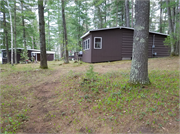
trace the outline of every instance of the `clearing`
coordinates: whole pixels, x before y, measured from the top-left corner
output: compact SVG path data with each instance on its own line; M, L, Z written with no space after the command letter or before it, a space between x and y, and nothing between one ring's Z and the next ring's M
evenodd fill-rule
M159 58L149 59L149 77L152 84L148 86L131 86L127 84L129 77L131 61L123 61L100 63L92 64L84 63L80 64L71 62L70 64L64 64L58 61L48 62L49 69L45 70L39 69L39 64L19 64L14 66L1 64L0 74L1 94L1 111L0 115L1 127L1 132L6 133L79 133L179 133L179 106L179 61L178 57L168 57L166 58Z

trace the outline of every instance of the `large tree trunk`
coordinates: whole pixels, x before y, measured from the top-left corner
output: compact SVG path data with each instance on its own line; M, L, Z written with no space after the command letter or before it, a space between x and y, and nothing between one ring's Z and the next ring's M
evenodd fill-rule
M125 23L126 21L126 27L130 27L130 22L129 9L129 0L125 0L125 10L126 18Z
M62 14L63 26L64 30L65 44L65 53L66 51L65 56L66 54L65 59L65 63L69 63L69 59L68 48L67 49L68 43L67 36L66 23L65 19L64 6L65 8L64 0L61 0L62 4L61 2L62 10Z
M22 20L23 32L23 36L24 46L26 50L26 41L25 28L24 18L23 9L23 1L21 0L21 8Z
M38 0L38 7L39 19L39 23L40 39L40 51L41 49L40 58L41 62L40 63L40 68L45 69L47 69L48 68L47 63L46 48L45 33L45 28L44 13L43 0Z
M172 35L172 38L174 38L172 34L174 33L173 25L172 20L171 12L169 0L166 0L167 8L168 17L169 29L169 33L171 37ZM171 42L171 54L172 56L175 55L175 50L174 43Z
M6 43L6 47L7 59L7 63L9 63L10 62L9 53L8 38L7 30L6 23L6 19L5 12L3 12L4 26L4 30Z
M14 46L15 60L15 64L17 64L17 53L16 40L16 0L14 2Z
M136 1L135 10L136 14L135 15L135 21L136 19L134 30L133 47L132 62L131 67L130 78L129 83L134 84L150 84L150 81L148 77L148 47L149 29L149 18L150 4L150 0L142 1L143 0L138 0Z
M10 21L11 33L11 64L13 67L13 31L12 20L10 8L9 3L9 1L7 0L8 8L10 17Z

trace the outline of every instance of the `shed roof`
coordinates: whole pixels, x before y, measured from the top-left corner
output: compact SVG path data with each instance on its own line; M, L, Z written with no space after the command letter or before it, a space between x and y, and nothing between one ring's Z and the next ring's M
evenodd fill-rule
M55 54L55 52L50 51L46 51L46 54ZM35 53L40 54L39 50L38 52L32 52L30 53Z
M124 27L120 26L122 27L116 27L106 28L96 29L90 30L83 35L82 34L81 39L90 34L90 32L95 31L109 30L112 29L125 29L134 30L134 28L128 27ZM156 32L148 31L151 33L162 35L168 36L168 34L167 34Z

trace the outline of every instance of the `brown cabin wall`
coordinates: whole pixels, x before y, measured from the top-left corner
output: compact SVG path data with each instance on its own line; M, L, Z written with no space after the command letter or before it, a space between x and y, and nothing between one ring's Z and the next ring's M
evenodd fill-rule
M167 36L163 35L154 34L155 33L150 33L149 35L148 52L148 56L149 58L158 57L162 57L169 56L169 47L163 45L165 44L163 42ZM133 41L133 37L134 31L132 30L125 29L121 29L122 35L122 58L130 58L132 57ZM152 51L153 41L153 36L155 35L154 42L155 47ZM152 52L157 52L157 56L153 56Z
M92 61L91 62L92 52L93 47L92 42L92 35L91 34L89 35L84 38L83 37L82 44L85 42L83 41L89 38L90 38L90 49L88 50L83 50L83 54L82 61L85 62L91 63Z
M53 61L54 59L54 54L47 54L47 61Z
M120 29L112 29L110 30L106 30L91 32L92 36L92 57L91 62L98 62L113 61L122 60L121 54L122 34L120 33ZM94 37L102 37L102 49L94 49Z
M158 35L156 33L155 38L155 43L154 41L155 47L153 51L157 53L157 56L153 56L156 57L165 57L170 55L170 47L166 46L165 46L163 42L165 41L165 37L166 37L168 36Z
M23 52L22 51L21 49L17 49L17 62L18 64L21 60L21 55L19 55ZM7 63L7 58L3 58L2 56L2 63L5 64ZM10 63L11 61L11 50L9 50L8 54L10 58ZM15 53L13 53L13 63L15 63ZM6 50L1 51L4 52L6 52Z

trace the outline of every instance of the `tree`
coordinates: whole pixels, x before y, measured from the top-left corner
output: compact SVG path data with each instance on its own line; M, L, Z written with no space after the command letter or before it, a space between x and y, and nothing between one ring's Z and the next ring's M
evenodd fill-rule
M129 0L125 0L125 9L126 19L125 17L126 21L125 20L126 23L126 27L130 27L130 21L129 8Z
M134 9L133 11L134 0L132 0L132 8L131 6L132 10L131 22L131 26L133 29L134 24L133 26L133 19L134 21L133 17Z
M134 84L150 84L150 81L148 77L148 47L149 29L149 20L150 0L143 1L141 0L137 0L135 6L135 13L136 11L135 18L134 34L133 43L133 47L132 62L131 67L130 78L129 83Z
M11 31L11 64L13 67L13 29L12 22L11 11L10 10L9 1L7 0L8 8L10 17L10 21Z
M63 24L64 32L65 46L65 63L69 63L69 58L68 49L67 45L68 47L68 41L67 36L66 23L65 17L64 6L65 8L64 0L61 0L62 12L62 16Z
M6 47L7 59L7 63L11 62L10 61L9 52L8 39L8 31L7 33L8 29L6 23L6 12L5 5L5 1L3 0L3 4L4 2L3 7L3 17L4 29L5 39L6 43Z
M45 26L44 15L44 11L43 0L38 0L38 7L39 19L39 23L40 39L40 52L41 50L40 57L40 61L41 59L40 64L40 68L45 69L49 68L48 67L47 62L46 49L45 34Z
M179 55L179 47L178 42L179 34L179 30L176 30L179 28L178 19L178 15L176 11L176 7L178 7L178 2L176 1L171 1L171 2L168 0L166 0L166 4L168 17L169 31L170 36L169 41L171 45L171 56L174 56Z
M16 0L14 0L14 51L15 55L14 53L15 57L15 64L17 64L17 51L16 47L17 49L16 44Z

